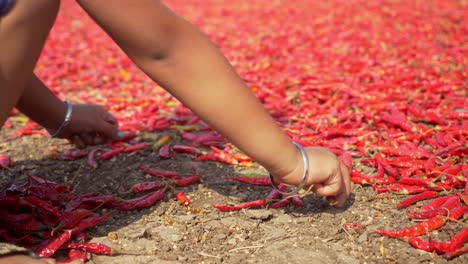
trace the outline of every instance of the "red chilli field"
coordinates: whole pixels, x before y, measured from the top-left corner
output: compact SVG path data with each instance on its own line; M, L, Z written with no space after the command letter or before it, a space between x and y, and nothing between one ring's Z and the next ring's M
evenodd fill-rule
M281 197L273 193L265 170L233 146L137 69L112 41L73 1L62 1L61 11L35 71L61 98L73 101L102 104L117 117L125 136L122 141L84 150L77 150L63 140L49 139L44 130L19 113L13 113L0 134L0 240L30 248L41 255L63 261L77 258L98 263L468 263L468 239L468 142L468 0L415 1L391 0L362 1L262 0L251 1L169 0L164 2L199 28L218 46L252 90L292 139L303 144L328 147L352 169L353 192L344 209L334 208L313 193L302 197ZM241 119L237 128L243 129Z

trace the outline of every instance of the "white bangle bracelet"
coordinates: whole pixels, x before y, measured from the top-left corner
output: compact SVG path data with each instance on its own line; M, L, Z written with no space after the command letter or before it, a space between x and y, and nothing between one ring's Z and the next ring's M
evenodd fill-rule
M270 175L269 173L271 183L273 187L274 188L279 192L282 194L287 195L292 195L296 194L301 190L303 189L305 184L307 181L309 173L309 161L308 156L306 152L302 146L296 142L292 142L301 153L303 159L304 167L304 174L300 183L296 188L289 192L285 192L281 190L281 189L275 182L273 177L270 172Z
M60 135L71 120L73 110L73 106L71 102L67 101L65 101L65 103L67 106L67 110L64 121L55 133L51 133L49 130L48 132L50 136L50 137L54 138Z

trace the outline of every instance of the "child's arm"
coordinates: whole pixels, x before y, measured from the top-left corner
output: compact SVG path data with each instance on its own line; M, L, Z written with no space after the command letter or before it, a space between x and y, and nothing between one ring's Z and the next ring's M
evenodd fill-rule
M261 164L279 180L288 184L297 185L301 180L304 166L300 153L274 121L215 46L199 31L189 23L172 12L159 1L149 0L115 0L111 2L87 0L78 0L81 5L101 26L145 73L176 97L215 129L225 136L234 144ZM343 205L350 192L349 174L332 153L323 149L307 148L311 167L308 184L316 184L315 191L323 196L337 196L339 206Z
M70 122L57 137L68 139L79 147L84 147L87 145L94 145L104 143L106 139L117 139L117 122L114 117L102 108L96 105L85 105L75 104L73 107ZM52 133L57 131L64 121L67 110L67 105L58 98L34 75L24 90L16 106L20 111Z

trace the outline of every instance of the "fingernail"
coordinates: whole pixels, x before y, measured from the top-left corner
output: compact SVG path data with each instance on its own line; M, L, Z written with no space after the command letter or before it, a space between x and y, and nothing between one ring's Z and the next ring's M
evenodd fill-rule
M124 132L120 131L119 131L117 135L119 139L123 138L124 136Z

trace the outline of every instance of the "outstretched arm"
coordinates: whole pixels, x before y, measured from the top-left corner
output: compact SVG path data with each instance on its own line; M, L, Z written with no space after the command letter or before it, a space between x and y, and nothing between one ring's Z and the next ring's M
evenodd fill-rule
M87 145L94 145L104 143L106 139L117 139L117 120L101 107L96 105L74 104L70 122L58 136L62 138L67 138L79 147L84 147ZM34 75L26 86L16 106L20 111L52 133L56 132L63 123L67 110L65 103L49 90L41 80Z
M149 0L115 0L111 2L87 0L77 0L88 13L116 42L143 71L233 143L261 164L279 180L287 184L297 185L302 178L303 168L302 158L299 152L253 94L219 51L208 38L192 25L174 13L159 1ZM343 205L350 192L349 175L333 154L321 149L309 148L308 152L312 168L308 184L315 184L317 193L327 196L338 196L339 205ZM237 126L242 123L242 130Z

